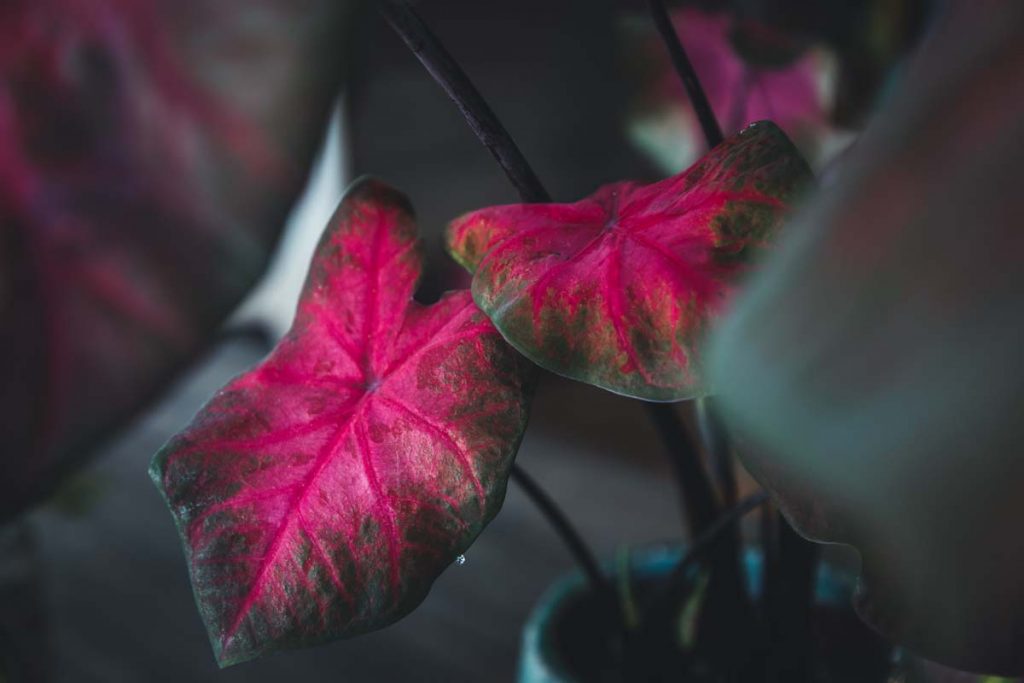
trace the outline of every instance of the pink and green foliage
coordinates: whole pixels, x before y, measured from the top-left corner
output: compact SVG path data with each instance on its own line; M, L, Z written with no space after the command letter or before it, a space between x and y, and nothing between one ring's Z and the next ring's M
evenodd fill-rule
M422 266L411 209L403 195L377 181L363 180L350 189L318 246L292 329L264 362L221 389L189 426L156 456L150 473L167 500L182 537L197 600L219 662L225 666L271 651L365 632L394 622L418 605L439 573L467 548L502 505L509 470L524 429L534 368L506 343L464 290L450 293L429 307L411 300Z
M7 0L0 4L0 349L0 411L6 421L0 465L0 517L15 513L51 490L56 477L80 463L97 442L132 415L199 351L259 274L289 205L299 190L340 79L340 64L322 68L345 28L349 3L308 0L289 7L267 0Z
M768 247L789 204L811 174L785 135L770 122L761 122L726 140L686 172L651 185L622 182L603 187L590 197L572 204L527 204L486 208L458 218L449 228L449 248L456 259L473 273L473 297L509 342L537 364L556 373L634 397L659 401L682 400L704 393L699 346L753 257Z
M729 13L709 13L693 7L682 7L672 13L673 23L725 134L729 135L758 120L772 120L789 135L809 158L816 158L818 146L831 131L828 122L831 94L831 62L821 50L807 50L787 63L764 65L750 63L738 52L732 41L733 22ZM692 105L657 36L652 31L643 43L643 61L653 72L644 75L649 84L641 95L639 115L631 124L631 136L668 172L674 173L690 164L705 147L703 133Z

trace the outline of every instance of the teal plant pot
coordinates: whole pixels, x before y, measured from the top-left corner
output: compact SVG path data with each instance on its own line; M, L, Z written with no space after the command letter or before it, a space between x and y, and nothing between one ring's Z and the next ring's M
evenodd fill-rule
M621 680L617 677L595 676L593 672L581 672L581 662L596 655L594 648L602 647L601 627L587 628L601 620L594 618L594 607L584 578L577 572L561 578L547 590L530 615L523 631L517 681L521 683L592 683L596 680ZM850 605L856 579L822 562L816 577L815 594L819 612L829 615L826 628L830 635L842 634L839 643L822 643L826 660L834 657L836 672L825 671L818 679L830 683L866 683L886 680L891 660L890 648L858 620ZM660 546L637 551L631 555L631 582L637 586L666 577L681 558L683 550L680 546ZM761 593L763 574L763 559L760 551L748 550L744 556L749 595L756 601ZM594 630L590 640L582 631ZM856 670L851 669L850 662L856 663Z

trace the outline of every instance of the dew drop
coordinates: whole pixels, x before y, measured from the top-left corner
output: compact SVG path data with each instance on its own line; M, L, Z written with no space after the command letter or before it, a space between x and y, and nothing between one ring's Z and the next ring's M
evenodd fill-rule
M459 554L455 559L455 564L459 566L463 566L466 562L466 558L464 554Z

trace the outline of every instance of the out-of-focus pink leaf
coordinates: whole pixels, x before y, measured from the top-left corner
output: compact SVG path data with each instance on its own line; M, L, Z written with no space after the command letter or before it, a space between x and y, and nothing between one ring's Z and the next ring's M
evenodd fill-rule
M467 548L501 506L510 467L526 423L528 387L535 369L505 343L465 290L450 293L430 307L410 299L422 267L411 209L403 195L377 181L360 181L347 194L318 247L291 331L263 363L230 383L156 456L150 473L167 500L183 538L197 601L219 662L226 666L270 651L361 633L394 622L418 605L439 573Z
M835 174L835 182L790 223L777 251L752 280L710 347L709 364L720 408L733 429L746 435L752 446L740 452L748 468L774 495L793 522L811 538L852 544L862 553L863 569L858 606L866 618L887 637L945 665L1004 675L1024 674L1024 390L1024 196L1019 187L1024 160L1024 3L946 2L902 81Z
M784 134L770 122L761 122L726 140L684 173L651 185L622 182L603 187L590 197L573 204L526 204L487 208L460 217L449 228L448 241L453 257L474 273L473 296L509 342L537 364L556 373L634 397L661 401L689 399L704 392L697 348L751 259L769 244L790 201L810 176L806 165Z
M809 50L787 64L769 66L748 63L737 52L731 39L732 21L728 13L709 13L693 7L682 7L672 12L673 23L725 134L735 133L753 121L771 120L790 136L808 158L815 158L817 147L829 129L827 124L831 62L821 50ZM631 137L668 172L675 173L689 165L706 147L701 127L687 95L657 35L651 31L644 33L643 49L648 55L641 60L655 71L645 79L649 85L638 103L638 114L631 123Z
M0 517L16 512L50 490L56 476L75 466L96 443L141 407L202 345L260 272L289 205L298 191L341 78L339 54L351 2L344 0L256 1L226 0L11 0L0 4L0 349L0 412L3 416L3 452L0 456Z

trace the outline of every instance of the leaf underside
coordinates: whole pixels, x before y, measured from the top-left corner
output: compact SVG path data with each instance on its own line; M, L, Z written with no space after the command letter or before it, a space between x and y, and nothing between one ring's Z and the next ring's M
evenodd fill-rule
M448 246L455 259L474 274L472 289L474 299L510 343L535 363L556 373L632 397L657 401L682 400L704 394L699 348L752 258L769 245L789 204L810 177L809 169L783 133L770 122L760 122L727 139L685 172L649 186L626 182L603 186L594 195L573 204L523 204L487 208L462 216L448 227Z
M505 343L465 290L450 293L430 307L411 300L422 266L411 209L403 196L378 181L363 180L349 190L318 246L292 329L264 362L225 386L155 458L150 473L169 503L184 543L196 598L222 667L274 650L311 644L379 628L404 616L424 598L432 582L476 537L502 504L509 469L525 426L532 366Z

